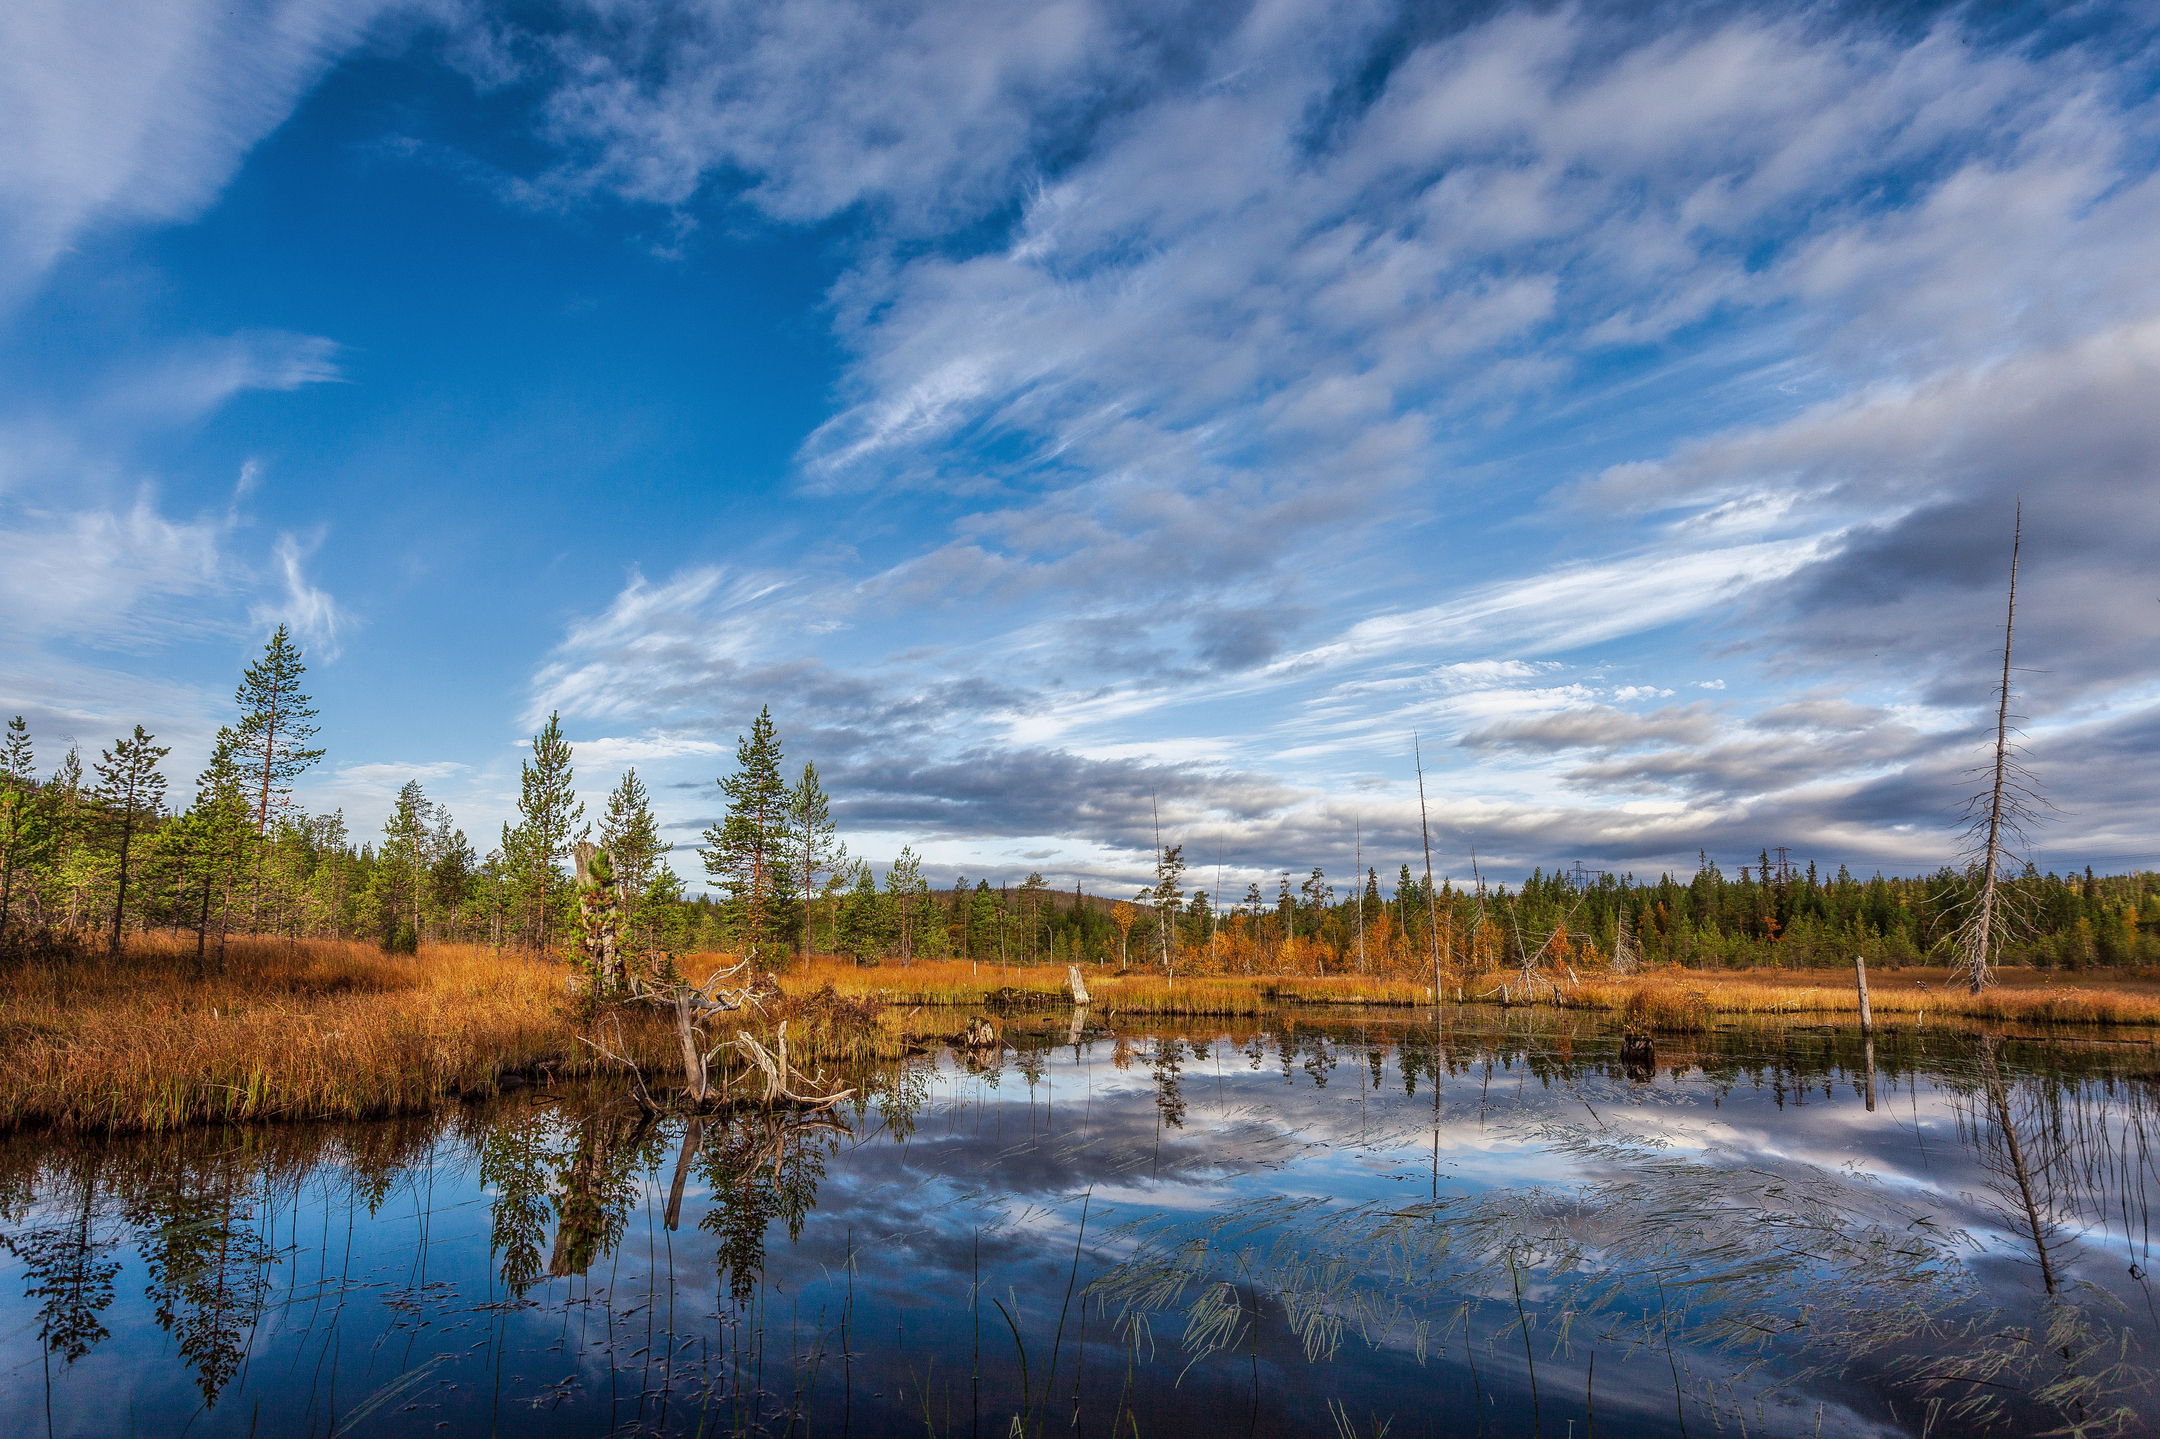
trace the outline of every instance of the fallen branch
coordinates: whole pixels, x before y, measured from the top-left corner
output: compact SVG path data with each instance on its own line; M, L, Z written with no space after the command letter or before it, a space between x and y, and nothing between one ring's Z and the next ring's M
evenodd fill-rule
M799 1076L814 1084L822 1081L822 1070L818 1076L800 1076L800 1070L792 1069L787 1057L786 1021L782 1021L776 1035L776 1052L767 1049L751 1036L739 1035L732 1041L765 1075L764 1103L770 1105L780 1098L814 1109L828 1107L854 1094L852 1087L825 1095L807 1095L796 1092L790 1085L790 1076Z

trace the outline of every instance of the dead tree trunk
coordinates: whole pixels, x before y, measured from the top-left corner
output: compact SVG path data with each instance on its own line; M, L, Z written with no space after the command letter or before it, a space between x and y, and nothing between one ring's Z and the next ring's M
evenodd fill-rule
M1998 720L1982 860L1981 891L1969 931L1965 960L1970 992L1978 995L1992 980L1990 969L1995 938L1998 873L2007 811L2005 799L2010 757L2007 735L2018 562L2021 539L2021 504L2015 521L2001 676L1998 699Z

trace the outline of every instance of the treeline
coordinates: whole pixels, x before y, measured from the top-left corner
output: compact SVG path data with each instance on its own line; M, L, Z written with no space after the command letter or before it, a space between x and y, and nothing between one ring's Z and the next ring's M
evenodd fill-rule
M403 786L380 838L356 842L340 810L312 816L292 800L293 783L323 758L301 652L281 625L237 686L234 722L219 729L209 763L185 798L174 795L163 764L171 751L140 725L86 764L73 748L41 776L32 735L21 715L10 722L0 753L0 946L13 955L120 951L128 934L155 927L193 932L198 967L219 964L232 934L374 939L392 951L416 952L422 941L483 942L544 951L572 926L576 896L564 861L591 832L574 791L571 748L552 716L522 766L519 818L484 855L416 779ZM687 947L718 934L713 904L684 897L679 880L658 861L664 851L643 785L631 770L608 800L599 831L637 883L637 938L650 945Z
M1294 890L1285 873L1272 900L1251 885L1242 902L1212 913L1205 892L1163 903L1164 884L1137 897L1134 908L1167 913L1174 960L1185 972L1420 974L1438 958L1450 971L1504 969L1530 963L1592 969L1644 963L1694 968L1809 967L1849 964L1856 954L1888 964L1947 964L1978 887L1978 875L1949 868L1915 878L1818 874L1816 867L1774 863L1766 852L1731 879L1705 857L1691 876L1660 875L1653 883L1611 874L1579 876L1538 871L1518 887L1427 883L1402 864L1390 890L1370 868L1356 892L1341 897L1317 866ZM2145 872L2114 876L2044 874L2030 869L1999 884L2008 931L1996 963L2068 970L2160 964L2160 875ZM1135 931L1153 962L1166 962L1155 925L1143 922ZM1174 879L1178 855L1170 846L1157 871Z
M606 848L619 885L622 934L632 950L750 952L767 964L810 953L844 954L863 964L949 958L992 963L1151 966L1178 973L1417 975L1438 957L1450 970L1668 962L1696 968L1847 964L1856 952L1883 963L1947 962L1977 877L1951 868L1915 878L1827 876L1762 856L1731 879L1706 859L1687 877L1535 874L1518 887L1427 883L1404 863L1386 888L1373 868L1341 893L1320 867L1229 902L1185 885L1182 847L1165 844L1155 856L1155 883L1124 902L1054 888L1039 874L934 887L911 847L881 870L847 853L814 764L790 776L768 709L739 741L734 772L717 780L725 811L696 851L720 896L687 896L636 770L626 770L593 823L576 797L572 748L552 715L522 762L518 817L483 854L416 778L403 787L379 838L355 840L340 811L311 816L292 800L293 784L324 757L300 651L281 625L236 688L234 714L185 800L169 794L165 748L140 726L88 762L72 748L41 777L28 725L16 716L0 746L0 945L10 952L118 951L129 931L160 927L192 932L199 964L215 964L232 933L372 939L395 951L444 940L550 951L573 939L577 924L573 856L584 842ZM2011 926L1999 962L2067 969L2160 962L2160 874L2058 876L2030 871L2004 883Z

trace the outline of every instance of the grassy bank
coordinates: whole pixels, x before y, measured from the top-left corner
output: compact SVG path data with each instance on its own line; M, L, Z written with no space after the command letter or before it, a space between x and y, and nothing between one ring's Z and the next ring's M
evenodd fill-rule
M1870 976L1870 1004L1876 1024L1887 1027L1919 1023L1926 1017L2023 1024L2160 1026L2160 987L2143 978L2118 977L2107 985L2069 985L2030 971L2006 971L2002 982L1975 996L1945 970L1907 971ZM1702 975L1666 972L1630 979L1592 979L1562 987L1557 1000L1564 1007L1614 1011L1626 1022L1649 1029L1698 1031L1718 1019L1789 1016L1829 1017L1858 1022L1857 988L1849 974L1799 982L1784 972Z
M476 946L426 946L418 956L393 955L359 942L243 940L230 945L224 973L194 980L192 944L150 936L113 967L100 960L0 972L0 1127L43 1124L93 1130L158 1130L191 1123L280 1118L359 1118L422 1110L458 1097L493 1093L507 1076L553 1078L616 1070L578 1039L563 964ZM793 1052L818 1062L901 1053L910 1027L902 1015L882 1015L871 1033L835 1036L814 1002L815 985L789 981L773 1018L790 1017ZM681 1084L681 1055L672 1028L651 1010L629 1009L607 1022L606 1042L627 1052L654 1085Z
M1122 974L1090 968L1084 978L1097 1014L1256 1015L1290 1004L1417 1005L1431 1003L1431 988L1424 983L1355 976L1295 977L1261 976L1180 977L1174 982L1155 972L1135 970ZM815 987L829 984L842 993L869 996L897 1006L1066 1005L1069 1001L1065 966L1009 967L960 961L922 961L906 966L859 967L847 962L819 958L791 970L787 982Z
M1540 996L1540 1006L1616 1012L1630 1022L1674 1030L1698 1029L1715 1017L1858 1016L1857 992L1850 971L1701 972L1667 969L1632 977L1584 975ZM1878 1023L1917 1022L1921 1014L2003 1022L2103 1025L2160 1025L2160 982L2140 975L2099 974L2074 985L2042 970L2004 970L1997 985L1973 997L1946 970L1907 968L1870 974L1871 1005ZM1430 982L1362 977L1202 976L1171 981L1156 973L1089 973L1084 977L1098 1014L1222 1016L1259 1014L1288 1005L1424 1006L1434 999ZM1064 1003L1067 988L1063 967L1007 968L950 961L868 969L815 960L801 982L830 983L839 990L909 1006ZM1499 1003L1513 973L1442 974L1444 996L1472 1003Z
M98 960L17 967L0 974L0 1128L40 1123L89 1130L159 1130L191 1123L280 1118L359 1118L422 1110L461 1096L490 1094L512 1076L551 1079L616 1071L580 1041L561 963L480 948L429 945L417 956L393 956L362 942L249 940L232 944L224 973L192 980L192 945L150 937L114 967ZM765 1030L789 1018L792 1052L814 1066L893 1058L959 1029L961 1008L1061 1008L1066 1002L1064 967L1013 969L953 962L869 969L821 960L782 976L783 996L758 1023ZM1584 976L1543 997L1537 1008L1582 1011L1586 1020L1678 1032L1700 1031L1723 1019L1806 1017L1851 1021L1858 999L1844 974L1661 972L1631 979ZM2123 975L2071 986L2030 971L2007 971L2002 984L1976 998L1952 987L1945 972L1905 970L1873 977L1873 1011L1885 1028L1935 1018L2024 1025L2160 1026L2160 981ZM1424 982L1353 977L1181 977L1094 972L1087 976L1097 1022L1177 1017L1251 1017L1294 1006L1422 1008L1433 994ZM635 1061L655 1088L681 1083L680 1054L671 1028L651 1009L631 1009L608 1021L607 1041ZM1472 1001L1499 990L1501 976L1444 976L1443 991ZM869 1018L832 1003L830 991L883 1004ZM707 955L688 964L699 975L723 962Z

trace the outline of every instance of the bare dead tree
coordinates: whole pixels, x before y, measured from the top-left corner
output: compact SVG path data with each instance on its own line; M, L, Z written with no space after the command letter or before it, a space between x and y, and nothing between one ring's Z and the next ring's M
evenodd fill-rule
M1619 915L1611 964L1611 971L1616 974L1633 974L1640 968L1640 948L1633 930L1632 915L1624 904Z
M1413 731L1414 754L1418 783L1425 870L1425 887L1428 904L1428 926L1431 945L1434 999L1438 1002L1441 980L1440 942L1437 921L1436 896L1430 850L1429 827L1422 773L1421 747L1418 735Z
M1959 962L1974 995L1993 982L1992 966L2006 929L2000 874L2012 841L2025 842L2027 826L2037 822L2045 802L2038 794L2033 776L2020 760L2009 728L2015 607L2023 508L2019 503L2014 528L1993 764L1978 771L1989 782L1968 799L1965 808L1967 823L1964 851L1969 867L1977 867L1979 886L1958 936Z
M1368 967L1365 947L1364 926L1364 906L1363 901L1365 874L1362 858L1361 819L1354 815L1354 840L1356 869L1354 876L1353 893L1357 909L1356 939L1358 952L1358 966L1360 973L1366 972Z
M821 1109L853 1095L853 1089L827 1091L824 1073L806 1074L789 1058L786 1021L780 1022L772 1049L740 1030L709 1043L704 1024L721 1016L762 1009L763 1001L779 993L770 975L742 981L750 966L748 959L718 970L700 985L680 976L666 956L654 956L659 961L650 975L627 969L625 1000L655 1007L673 1019L685 1073L685 1098L693 1110L723 1097L724 1084L715 1083L712 1066L725 1051L734 1050L765 1076L765 1087L759 1102L768 1107L783 1099L796 1106ZM628 1070L633 1077L634 1097L650 1112L662 1108L650 1094L624 1040L619 1016L613 1016L615 1043L611 1049L602 1030L600 1040L579 1038L599 1055Z

